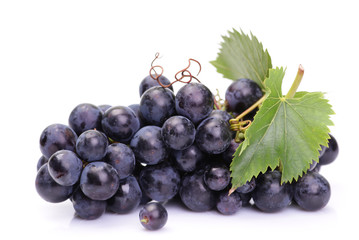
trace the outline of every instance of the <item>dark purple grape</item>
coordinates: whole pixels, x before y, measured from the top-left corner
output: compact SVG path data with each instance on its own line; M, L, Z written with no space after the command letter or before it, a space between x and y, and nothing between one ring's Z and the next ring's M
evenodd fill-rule
M42 153L46 158L50 158L52 154L60 150L66 150L75 151L76 142L77 140L77 136L75 132L69 127L65 125L61 124L52 124L44 129L40 137L40 149Z
M261 98L263 94L259 86L253 81L249 79L242 78L235 81L228 87L225 95L225 99L226 111L231 112L242 113L250 107Z
M37 171L46 163L48 162L48 158L44 157L46 156L41 156L38 161L37 164Z
M88 130L84 132L78 137L76 144L76 151L82 160L89 162L97 161L101 160L105 157L108 145L108 140L106 136L102 133L96 130Z
M174 93L170 90L166 88L160 87L153 87L149 89L142 95L140 103L140 114L142 119L149 125L161 126L168 118L176 114L175 107L175 98Z
M142 162L140 163L146 164L153 165L163 161L168 156L168 152L165 144L162 139L161 132L161 128L156 126L147 126L140 129L134 136L131 141L130 145L135 155L137 161Z
M204 152L210 154L218 154L224 152L229 146L231 142L232 138L232 134L227 123L220 119L211 117L213 118L208 118L202 121L200 125L198 126L196 136L196 143L199 148Z
M272 171L269 171L257 177L255 190L251 193L256 207L265 212L277 212L283 209L288 206L291 202L293 197L293 190L292 185L287 183L281 184L281 173L276 170Z
M303 175L303 177L299 178L297 182L294 185L294 199L297 204L303 209L309 211L315 211L320 209L327 205L330 199L331 191L329 183L323 176L318 173L314 172L309 172Z
M148 166L144 167L140 174L139 179L140 184L143 191L146 195L152 199L157 201L162 202L172 199L177 193L179 189L181 179L179 174L176 169L175 169L167 163L166 162L152 166Z
M140 210L139 214L139 218L141 223L146 229L151 230L157 230L163 227L166 223L168 218L168 214L166 209L165 209L163 205L157 202L149 202Z
M101 125L101 121L103 116L103 113L100 108L92 104L88 103L85 103L77 105L70 114L69 119L69 125L76 133L78 135L88 130L93 129L101 130L102 129Z
M221 213L225 215L232 215L236 213L242 206L242 200L240 195L238 192L234 192L230 195L228 195L228 191L224 191L219 194L218 199L216 205L217 210Z
M38 194L46 201L53 203L57 203L62 202L68 199L71 195L73 191L73 186L63 186L55 182L51 176L50 175L48 169L48 165L46 162L39 170L36 177L35 184L36 189Z
M136 161L135 156L132 150L127 145L120 143L113 143L107 147L107 152L104 161L108 163L114 167L117 171L120 178L121 179L123 179L127 177L133 173L135 167L135 163Z
M230 172L228 168L224 165L219 165L215 164L215 165L210 167L205 171L204 176L204 181L206 184L211 190L218 191L225 189L229 184L230 182Z
M214 101L213 96L211 92L205 85L198 83L189 83L184 86L180 88L176 95L175 102L176 106L176 110L178 114L186 117L192 121L196 126L211 113L213 109L214 105Z
M89 220L93 220L98 218L104 214L107 206L106 201L97 200L93 200L89 198L82 192L80 188L78 188L74 193L71 198L73 206L74 209L77 216L83 219Z
M207 186L204 181L204 171L195 171L197 172L187 174L183 176L179 193L181 200L186 207L193 211L200 212L211 210L215 206L216 202L216 196L214 191L210 190Z
M142 198L142 192L138 183L135 177L133 176L128 176L127 178L120 180L119 187L115 195L108 200L108 209L113 212L120 214L128 213L138 207Z
M205 158L205 154L194 144L189 147L183 150L179 151L172 151L172 153L171 154L175 165L177 169L183 172L191 172L195 170L204 160Z
M245 194L248 193L252 192L255 189L256 185L256 181L254 177L249 181L248 181L243 185L237 188L236 190L237 192Z
M103 104L104 105L100 105L97 107L101 109L99 110L101 110L103 114L110 108L113 107L111 105Z
M140 127L140 123L138 118L134 112L130 108L123 106L115 106L108 109L105 113L102 120L102 128L105 134L110 138L115 141L127 144Z
M94 200L106 200L110 198L117 192L119 185L120 180L116 170L111 165L104 162L90 162L83 170L80 180L80 186L83 193L88 197Z
M192 145L195 139L196 132L195 127L192 122L188 119L182 116L172 116L164 122L161 131L162 138L165 144L170 148L176 150L183 150L187 148Z
M142 80L139 86L139 90L140 96L141 97L145 91L152 87L159 86L161 85L157 82L158 81L154 79L149 75ZM159 78L159 81L165 86L170 84L170 81L164 76L162 74ZM168 88L173 91L173 89L172 85L168 87Z
M325 150L323 154L319 159L319 164L322 165L327 165L331 163L337 158L339 151L338 143L337 142L335 138L330 134L329 133L330 138L328 143L328 147Z
M82 170L82 162L77 156L74 152L67 150L60 150L53 154L48 161L48 165L49 173L54 180L56 182L61 185L66 186L70 186L75 184L79 180Z

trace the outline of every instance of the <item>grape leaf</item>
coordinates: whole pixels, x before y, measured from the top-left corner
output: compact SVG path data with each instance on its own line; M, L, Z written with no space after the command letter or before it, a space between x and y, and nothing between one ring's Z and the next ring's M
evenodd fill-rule
M245 133L245 139L238 148L231 164L232 188L234 189L244 184L260 173L266 172L268 168L274 169L277 167L281 168L282 176L281 183L290 182L303 174L309 167L313 160L318 162L320 145L326 146L329 138L329 131L328 126L333 124L329 117L333 112L330 105L321 92L298 92L291 98L283 97L281 88L283 79L285 72L283 68L269 69L269 77L265 80L266 92L267 96L254 118L254 120Z
M272 67L270 55L266 49L264 52L263 46L251 32L251 37L243 33L243 31L239 32L233 29L233 32L228 31L230 37L222 36L224 42L221 43L221 48L216 60L210 63L217 68L217 72L222 73L224 77L234 80L241 78L248 78L254 81L264 90L263 82L268 75L268 70Z

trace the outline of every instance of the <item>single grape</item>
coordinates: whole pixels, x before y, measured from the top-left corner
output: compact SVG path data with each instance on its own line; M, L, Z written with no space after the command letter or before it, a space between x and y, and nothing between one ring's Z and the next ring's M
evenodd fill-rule
M329 183L323 176L318 173L314 172L309 172L303 175L294 185L294 199L297 204L303 209L309 211L315 211L320 209L327 205L330 199L331 191Z
M230 172L228 168L224 165L214 165L205 171L204 176L204 181L206 184L211 190L218 191L225 189L229 184L230 182Z
M182 116L172 116L164 122L161 131L162 138L165 144L170 148L176 150L183 150L187 148L192 145L195 139L196 132L195 127L192 122L188 119Z
M74 209L77 216L83 219L89 220L93 220L98 218L104 214L106 209L107 204L106 201L98 200L93 200L89 198L82 192L80 188L77 188L77 189L72 196L71 199L73 206Z
M46 156L41 156L38 161L37 164L37 171L46 163L48 162L48 158L44 157Z
M292 185L285 183L281 185L281 173L276 170L272 171L269 171L257 177L255 190L251 193L256 207L265 212L277 212L283 209L288 206L291 202L293 197L293 192Z
M238 192L234 192L230 195L228 195L228 191L223 191L219 194L218 199L216 205L217 210L221 213L225 215L232 215L236 213L242 206L242 200L240 195Z
M184 205L193 211L200 212L211 210L215 206L216 202L216 196L214 191L210 190L207 186L204 181L204 171L195 171L197 172L190 173L183 176L179 193L180 198Z
M154 165L162 161L167 158L168 152L165 144L162 139L161 132L161 128L156 126L147 126L142 128L135 134L130 143L130 145L135 155L136 160L144 164Z
M128 176L127 178L120 180L119 187L115 195L108 200L108 209L113 212L120 214L128 213L138 207L142 198L142 192L138 183L135 177L133 176Z
M104 161L108 163L114 167L117 171L120 178L121 179L123 179L127 177L133 173L135 166L135 156L132 150L127 145L120 143L113 143L107 147L107 152Z
M139 130L140 126L139 120L135 113L130 108L123 106L115 106L108 109L105 113L102 120L102 128L105 134L110 138L115 141L127 144L131 139L135 133Z
M65 125L61 124L52 124L44 129L40 137L40 149L45 158L50 158L52 154L53 154L59 150L66 150L75 151L76 142L77 140L77 136L75 132L69 127Z
M248 193L252 192L255 189L256 185L256 181L254 177L249 181L248 181L243 185L237 188L236 190L237 192L245 194Z
M178 170L182 171L183 172L191 172L195 170L204 160L205 158L205 154L194 144L189 147L183 150L173 151L171 153L174 164Z
M143 120L149 125L161 126L167 119L175 114L175 98L174 93L170 90L166 88L160 87L152 87L145 92L142 96L140 102L140 115Z
M60 150L53 154L50 158L48 162L48 166L49 172L54 181L61 185L66 186L70 186L75 184L79 180L82 170L82 162L77 156L74 152L67 150Z
M329 133L330 138L328 143L328 147L325 150L323 154L319 159L319 164L322 165L327 165L331 163L337 158L339 151L338 143L337 142L335 138L330 134Z
M101 122L103 115L103 113L100 108L92 104L86 103L85 103L77 105L70 114L69 119L69 126L75 131L77 135L79 135L85 131L92 129L102 130L101 129Z
M79 156L84 160L88 162L98 161L103 159L105 157L108 145L108 140L106 136L102 133L96 130L87 130L78 137L76 144L76 151Z
M168 214L167 211L161 203L155 202L149 202L140 210L139 214L139 218L141 223L146 229L151 230L157 230L163 227L166 223L168 218Z
M227 88L225 96L225 100L226 110L230 112L242 113L260 99L263 95L263 94L259 86L253 81L249 79L242 78L235 81Z
M157 82L158 81L154 79L149 75L142 80L139 86L139 90L140 96L141 97L145 91L152 87L159 86L161 85ZM162 74L159 78L159 81L165 86L170 84L170 81L164 76ZM168 87L168 88L173 91L173 89L172 85Z
M202 121L200 125L197 127L196 140L195 140L198 147L204 152L210 154L218 154L224 152L229 146L231 142L232 138L232 134L227 123L220 119L211 117L213 118L208 118Z
M36 177L35 184L36 189L39 195L46 201L53 203L57 203L62 202L68 199L71 195L73 191L73 186L63 186L55 182L51 176L48 170L48 163L45 163L39 170Z
M80 182L80 186L83 193L88 197L94 200L106 200L110 198L117 192L119 185L120 180L116 170L111 165L104 162L92 162L87 164L83 171L81 175Z
M178 171L171 166L166 162L160 164L149 166L144 167L140 174L139 179L140 184L145 194L152 199L157 201L162 202L172 199L177 193L179 189L181 179Z
M196 126L211 113L213 109L214 103L213 95L209 89L205 85L198 83L189 83L184 86L177 92L175 100L176 110L178 114L186 117L192 121Z

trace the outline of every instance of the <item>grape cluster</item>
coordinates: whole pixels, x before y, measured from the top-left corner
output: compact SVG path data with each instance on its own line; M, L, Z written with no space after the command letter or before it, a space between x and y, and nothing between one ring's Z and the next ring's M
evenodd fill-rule
M196 212L207 211L215 208L221 213L227 215L233 214L242 207L254 205L259 209L266 212L275 212L295 202L304 209L310 211L320 209L326 205L330 196L330 189L328 181L318 173L320 166L331 163L338 155L338 146L335 139L332 135L327 148L323 146L319 164L313 163L310 170L294 184L280 184L281 173L277 170L268 171L251 180L229 195L231 177L229 168L233 155L239 144L235 139L235 133L230 130L229 120L245 110L262 97L262 90L250 79L238 79L227 88L225 104L227 111L214 109L215 97L204 84L193 82L186 84L175 93L172 89L162 87L149 75L140 84L140 103L127 106L94 105L86 103L76 106L69 116L68 125L60 124L52 124L44 129L40 137L40 148L42 155L37 164L38 171L35 183L38 194L46 201L56 203L70 199L77 216L84 219L96 219L107 211L122 214L130 212L143 205L139 215L142 226L152 230L164 227L168 216L163 204L173 199L179 199L189 209ZM160 81L168 85L169 80L161 75ZM248 118L255 114L256 109Z

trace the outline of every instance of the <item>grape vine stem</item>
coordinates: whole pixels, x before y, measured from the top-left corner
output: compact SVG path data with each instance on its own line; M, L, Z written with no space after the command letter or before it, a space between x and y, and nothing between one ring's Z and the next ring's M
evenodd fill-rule
M304 67L303 69L302 65L299 65L298 71L295 79L292 85L287 94L285 97L287 99L293 98L300 84L304 74Z

